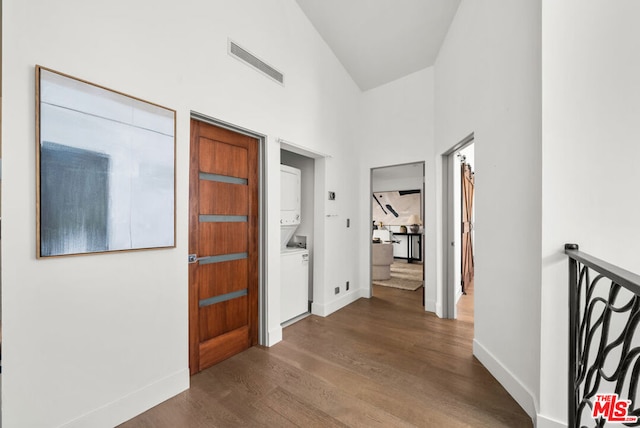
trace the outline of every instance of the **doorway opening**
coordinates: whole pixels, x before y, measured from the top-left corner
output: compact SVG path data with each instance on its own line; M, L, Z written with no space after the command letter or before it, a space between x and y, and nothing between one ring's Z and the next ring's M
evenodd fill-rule
M324 270L325 262L325 215L326 201L324 197L326 193L326 160L331 156L283 139L277 139L280 145L281 165L298 169L301 173L301 200L300 223L291 237L282 246L295 246L306 247L308 251L308 281L307 306L307 312L288 320L281 318L279 322L281 327L285 327L305 317L310 313L324 316L326 309L326 303ZM287 311L295 303L288 301L288 297L281 295L281 310ZM288 267L283 267L282 252L281 253L281 277L285 277ZM284 191L281 180L281 203L285 201L282 196ZM281 237L287 235L281 228ZM281 294L285 290L281 287ZM304 258L300 262L305 263ZM281 313L280 318L285 314Z
M315 219L314 212L315 192L314 188L315 162L313 158L281 148L280 154L281 172L281 273L280 323L284 328L310 315L313 301L314 232Z
M443 285L443 317L463 320L473 322L474 304L473 296L475 287L474 274L475 270L474 249L474 232L475 212L474 208L475 172L474 139L472 134L443 155L443 208L444 212L443 267L444 276Z
M424 230L422 225L425 214L424 205L424 178L425 162L412 163L372 168L370 182L371 197L370 226L371 230L370 257L371 284L370 295L375 296L377 290L381 291L388 287L422 294L421 302L424 306Z

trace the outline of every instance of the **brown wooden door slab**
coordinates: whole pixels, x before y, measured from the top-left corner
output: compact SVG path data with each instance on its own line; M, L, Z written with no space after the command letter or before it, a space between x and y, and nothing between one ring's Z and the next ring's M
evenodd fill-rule
M189 253L197 255L197 262L189 264L189 333L190 373L195 373L234 355L256 344L258 339L258 140L245 135L191 119Z
M474 274L474 258L472 237L473 219L474 183L474 176L470 165L466 163L461 163L461 183L462 189L461 193L462 203L462 235L461 239L462 245L462 290L463 294L473 280Z

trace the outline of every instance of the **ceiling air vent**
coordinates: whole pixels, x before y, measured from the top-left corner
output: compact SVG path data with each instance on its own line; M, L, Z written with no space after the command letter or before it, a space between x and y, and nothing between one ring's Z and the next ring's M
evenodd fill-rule
M230 40L228 42L228 53L232 56L262 73L281 84L284 85L284 75L280 72L252 54L251 53L234 42Z

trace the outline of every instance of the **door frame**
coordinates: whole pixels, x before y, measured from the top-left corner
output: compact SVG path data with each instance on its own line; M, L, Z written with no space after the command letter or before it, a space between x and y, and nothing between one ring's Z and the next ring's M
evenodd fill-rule
M442 250L443 259L442 270L443 276L441 293L442 299L442 318L456 319L455 272L456 268L455 257L455 252L459 250L454 246L455 239L454 211L456 205L454 199L454 189L455 183L453 169L460 166L456 166L456 154L457 152L474 143L474 134L473 132L442 154L441 158L442 166L442 181L443 185L442 198L443 198L442 209L443 220L442 225L443 229Z
M265 157L267 136L263 134L196 112L190 111L190 118L205 123L229 130L236 133L246 135L258 140L258 226L258 345L267 346L267 329L268 311L266 293L267 287L266 264L267 249L266 222L267 203L266 194L266 161Z
M369 270L368 293L368 298L371 298L373 290L372 283L372 276L373 268L372 264L371 223L373 216L373 205L371 201L371 195L373 195L373 178L374 170L392 167L397 167L421 164L422 168L421 201L420 214L423 224L425 224L425 210L426 198L425 187L426 161L422 160L416 161L375 167L371 167L369 173L369 213L367 225L369 231L368 236L368 266ZM421 241L422 267L423 295L423 305L426 311L426 257L425 250L426 236L423 225L423 235Z

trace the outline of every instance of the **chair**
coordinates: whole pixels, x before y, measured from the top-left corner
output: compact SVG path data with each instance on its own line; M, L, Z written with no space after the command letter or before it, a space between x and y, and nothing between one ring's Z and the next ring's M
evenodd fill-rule
M391 272L390 267L394 260L393 253L393 243L381 243L379 244L372 244L372 280L387 280L391 278Z

